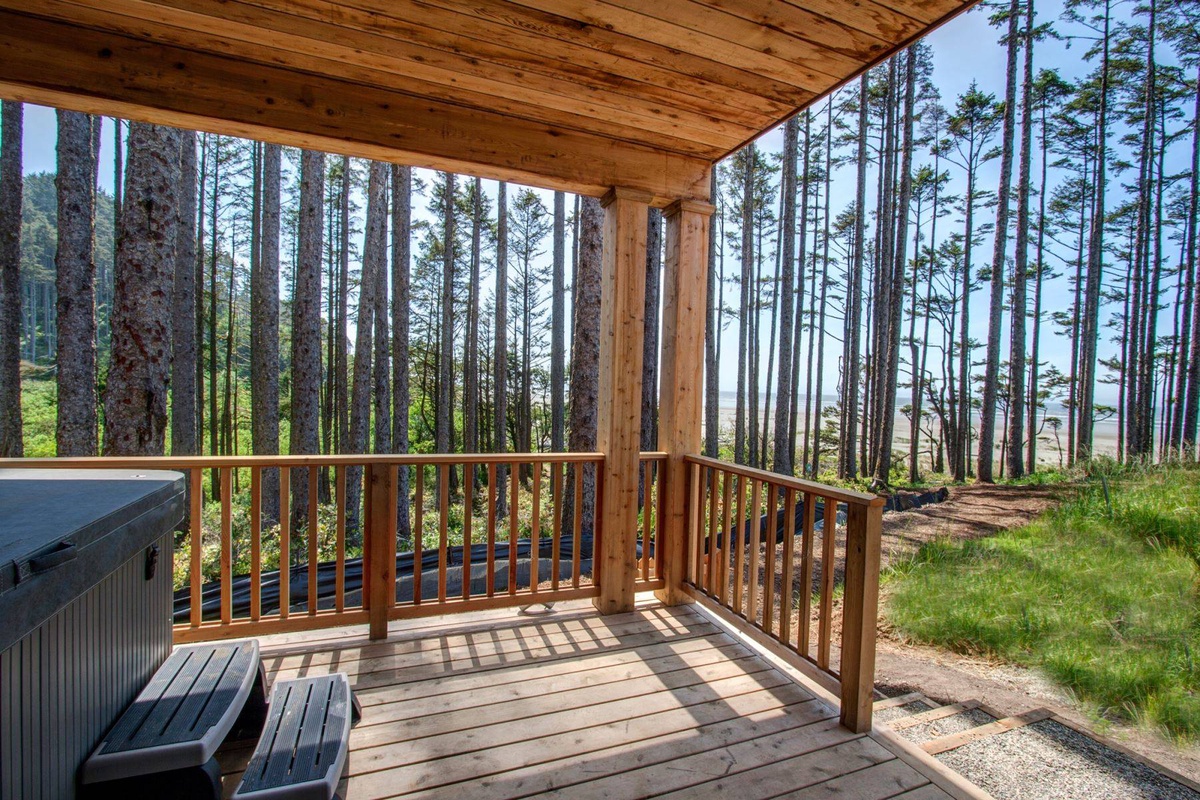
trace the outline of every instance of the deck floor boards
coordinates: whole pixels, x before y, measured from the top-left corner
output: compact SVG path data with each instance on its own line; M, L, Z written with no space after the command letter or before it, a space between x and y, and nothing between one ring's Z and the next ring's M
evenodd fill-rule
M738 800L779 797L944 800L950 796L876 738L853 734L838 725L836 712L808 687L693 609L644 603L633 613L601 617L587 603L573 603L548 616L522 617L511 611L394 623L388 641L371 643L360 628L262 638L263 661L271 679L345 671L363 706L363 720L352 732L348 769L338 791L344 800L375 800L379 798L506 800L529 797L563 798L734 797ZM233 747L219 753L229 796L250 754L250 747Z

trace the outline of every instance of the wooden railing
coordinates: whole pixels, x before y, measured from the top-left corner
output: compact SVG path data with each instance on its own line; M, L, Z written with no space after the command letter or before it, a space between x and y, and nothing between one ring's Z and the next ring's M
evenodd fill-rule
M688 469L687 562L684 581L698 600L743 628L748 627L836 681L828 685L840 692L843 723L855 731L870 730L874 667L882 498L692 455L685 460ZM835 608L841 602L840 631Z
M21 468L171 469L187 475L189 514L176 541L176 641L193 641L369 623L374 637L385 637L388 620L591 597L598 593L591 559L604 532L597 514L603 491L603 455L594 453L23 459ZM665 453L644 453L641 458L642 498L638 525L635 586L640 592L662 587L661 504L665 474Z

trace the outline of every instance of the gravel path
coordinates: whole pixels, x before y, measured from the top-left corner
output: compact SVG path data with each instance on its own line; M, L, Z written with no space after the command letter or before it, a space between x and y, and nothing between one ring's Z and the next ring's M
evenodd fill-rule
M894 720L926 711L931 710L934 706L918 700L904 705L884 709L874 712L873 719L876 724L885 724Z
M991 794L998 800L1200 800L1200 794L1101 744L1053 721L1044 721L1013 731L981 739L937 756L939 760Z
M945 736L965 731L995 721L994 717L979 709L971 709L951 716L907 728L897 731L903 738L911 742L919 744Z

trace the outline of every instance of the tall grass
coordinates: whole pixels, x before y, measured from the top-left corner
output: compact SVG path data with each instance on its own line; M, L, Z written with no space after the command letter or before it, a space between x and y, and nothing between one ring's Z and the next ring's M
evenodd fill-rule
M1102 715L1157 726L1179 741L1200 741L1200 491L1200 470L1194 468L1124 467L1096 463L1087 482L1073 490L1064 502L1031 524L981 540L930 543L886 573L886 617L901 636L965 653L978 654L1041 669Z

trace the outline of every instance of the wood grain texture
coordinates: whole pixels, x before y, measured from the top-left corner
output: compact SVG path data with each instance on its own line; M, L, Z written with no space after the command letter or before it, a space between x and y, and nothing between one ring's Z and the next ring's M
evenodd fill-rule
M708 197L707 167L972 4L968 0L630 0L350 0L71 0L0 0L0 97L263 140L600 196L614 185L647 191L656 205Z
M598 521L603 521L604 534L595 546L594 567L600 592L596 605L606 614L633 609L638 505L638 473L640 445L646 246L649 194L620 187L609 192L603 200L604 210L601 319L597 449L606 455L597 483L603 482L603 495L597 498Z
M861 732L871 730L875 654L876 625L878 606L882 512L883 498L876 498L870 505L850 504L847 513L842 645L840 678L841 682L842 721L849 729Z
M92 30L0 10L1 96L5 98L264 140L280 144L520 182L596 196L615 184L634 187L666 203L678 197L708 197L707 160L573 130L349 80L249 62L207 51L197 51L110 32Z
M631 613L602 616L566 602L550 617L526 618L486 611L405 629L396 624L386 642L370 642L361 632L349 630L327 639L316 633L264 638L263 661L272 679L346 671L364 708L363 720L351 733L349 763L338 794L370 800L391 796L501 800L519 797L605 797L623 800L649 796L765 798L792 791L880 800L932 784L924 765L903 759L893 743L842 728L821 690L797 674L777 668L753 642L740 641L691 608L643 604ZM249 757L249 748L224 750L219 759L228 784L236 780ZM926 789L921 798L949 797Z

